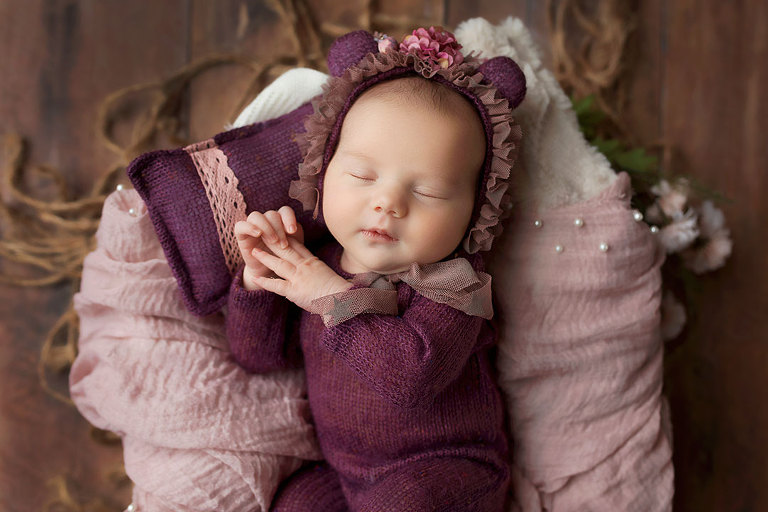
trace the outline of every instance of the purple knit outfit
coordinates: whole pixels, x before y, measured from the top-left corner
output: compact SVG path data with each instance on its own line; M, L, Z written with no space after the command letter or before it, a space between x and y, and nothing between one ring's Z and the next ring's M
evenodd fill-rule
M234 358L248 371L261 373L301 365L301 353L306 373L309 400L319 442L327 463L300 470L285 483L272 505L276 511L471 511L503 511L509 477L507 443L503 421L503 407L487 352L494 342L494 332L489 322L427 299L402 282L397 285L399 316L362 314L334 327L326 328L320 316L299 309L284 298L268 291L245 291L240 276L233 281L228 302L227 333ZM344 278L353 277L340 268L341 247L334 242L317 255Z

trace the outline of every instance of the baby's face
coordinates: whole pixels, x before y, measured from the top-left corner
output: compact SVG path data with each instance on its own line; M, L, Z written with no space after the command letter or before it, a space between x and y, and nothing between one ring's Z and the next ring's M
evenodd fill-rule
M470 105L461 104L455 113L443 114L416 102L405 104L393 99L364 95L354 104L345 117L337 149L326 171L323 187L323 214L330 232L344 248L340 266L346 271L354 274L372 271L385 274L407 270L413 262L424 264L440 261L455 250L463 238L472 214L478 177L485 156L485 137L479 118Z

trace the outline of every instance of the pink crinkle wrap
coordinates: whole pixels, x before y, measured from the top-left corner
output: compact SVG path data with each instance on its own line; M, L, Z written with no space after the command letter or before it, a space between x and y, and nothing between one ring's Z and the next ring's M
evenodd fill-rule
M671 511L673 488L671 430L666 402L661 394L663 348L658 329L663 254L646 224L633 220L628 176L622 175L595 198L535 215L519 204L488 266L494 278L496 317L499 322L498 376L507 400L513 446L512 510L525 512L612 511ZM302 371L248 376L229 357L221 316L198 318L187 312L139 196L131 190L113 193L106 202L96 250L86 258L82 286L74 301L81 320L80 352L71 372L71 395L83 415L95 425L123 436L126 471L135 484L133 500L138 510L165 511L231 510L244 511L267 510L278 483L307 459L320 459L309 420Z
M266 511L279 482L300 466L303 459L321 459L310 422L302 371L247 375L230 357L221 315L198 318L187 312L141 199L134 190L114 192L106 201L97 239L99 247L85 259L81 290L74 299L81 322L79 353L70 375L71 396L82 414L95 426L115 432L123 438L126 472L134 483L134 504L138 510L167 511L225 510L230 511Z
M663 345L659 332L662 250L645 223L635 220L630 205L630 179L622 173L609 187L591 200L551 209L540 215L527 212L524 203L515 211L488 267L494 278L496 317L500 323L498 366L501 386L506 395L513 442L513 510L527 512L614 511L671 511L673 490L672 444L668 408L662 393Z

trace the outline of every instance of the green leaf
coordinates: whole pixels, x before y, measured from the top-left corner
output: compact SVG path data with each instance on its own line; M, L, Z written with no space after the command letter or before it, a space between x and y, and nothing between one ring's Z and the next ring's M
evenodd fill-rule
M620 142L615 139L604 139L600 137L596 137L596 138L590 142L610 160L613 161L615 154L619 151L620 147Z
M617 164L618 165L623 168L640 172L649 172L654 171L657 167L658 161L656 157L651 155L648 155L644 149L640 148L638 148L631 150L618 152L614 157Z
M604 139L597 137L590 142L602 153L606 156L612 166L621 170L640 172L644 173L653 172L657 169L657 157L647 154L645 150L641 148L636 148L628 151L619 140L613 139Z
M571 98L571 100L575 113L579 116L591 110L595 99L594 95L590 95L578 100L574 99L576 98Z
M587 139L594 137L596 128L603 122L606 116L604 113L594 106L595 99L595 95L590 95L578 100L572 97L571 100L574 111L576 115L579 126Z
M596 135L598 128L607 116L596 105L596 95L589 95L580 99L571 98L571 102L578 121L579 126L586 139L590 143L607 158L611 166L618 171L626 171L632 176L633 186L642 183L653 184L658 182L661 177L658 164L658 158L649 154L642 148L627 149L622 142L616 139L605 139ZM694 190L701 196L718 201L731 201L719 193L703 186L693 179L689 179Z

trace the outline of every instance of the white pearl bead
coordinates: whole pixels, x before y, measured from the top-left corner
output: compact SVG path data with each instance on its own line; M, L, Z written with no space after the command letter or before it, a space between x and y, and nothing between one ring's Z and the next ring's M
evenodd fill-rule
M129 214L133 216L137 215L136 214L136 212L135 208L130 208L128 211Z
M564 251L564 247L561 245L556 245L555 248L556 253L560 254L561 253Z
M609 249L609 245L606 243L604 242L599 245L599 247L600 251L605 252L607 252Z
M643 220L643 215L640 211L636 210L634 210L633 213L633 217L635 221L639 222Z
M136 509L135 505L131 503L125 510L124 512L135 512L136 510Z
M125 187L121 184L119 184L116 186L116 190L118 191L122 191L124 188Z
M659 230L658 226L651 226L650 231L655 234L659 232Z
M577 227L582 227L584 224L584 220L580 218L576 218L574 221L574 225Z
M538 228L541 228L543 226L543 222L542 221L537 219L537 220L534 221L534 226Z

